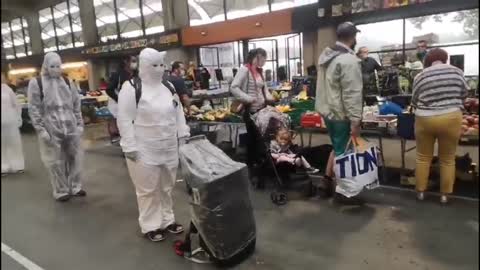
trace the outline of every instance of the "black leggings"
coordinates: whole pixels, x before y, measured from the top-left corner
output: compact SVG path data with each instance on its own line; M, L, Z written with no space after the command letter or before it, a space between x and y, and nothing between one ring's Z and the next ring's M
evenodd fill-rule
M251 169L258 165L260 158L262 154L262 139L256 126L254 122L251 118L250 112L246 111L243 115L243 119L246 126L247 132L246 144L247 150L247 166Z

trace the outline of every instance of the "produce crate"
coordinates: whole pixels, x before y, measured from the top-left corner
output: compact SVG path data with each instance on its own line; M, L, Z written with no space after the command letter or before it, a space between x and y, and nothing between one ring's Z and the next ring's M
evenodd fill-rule
M315 109L315 100L307 100L305 101L296 101L291 103L291 107L293 111L286 113L290 117L292 125L296 127L300 126L301 121L301 117L305 112L310 111L314 111Z

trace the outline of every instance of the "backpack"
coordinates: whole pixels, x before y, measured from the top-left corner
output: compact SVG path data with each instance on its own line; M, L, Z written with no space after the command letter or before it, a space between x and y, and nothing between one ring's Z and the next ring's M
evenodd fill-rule
M36 79L40 92L40 98L43 102L44 97L43 86L42 80L40 76L39 75ZM64 76L62 76L62 77L67 85L69 89L71 89L70 82L68 78Z
M130 84L134 87L135 91L135 96L137 108L142 94L142 88L141 79L138 77L134 77L132 81L132 79L129 80ZM168 81L164 79L162 82L163 85L168 88L172 95L173 96L177 95L176 91L173 85ZM179 105L178 104L176 100L174 100L174 103L175 107Z

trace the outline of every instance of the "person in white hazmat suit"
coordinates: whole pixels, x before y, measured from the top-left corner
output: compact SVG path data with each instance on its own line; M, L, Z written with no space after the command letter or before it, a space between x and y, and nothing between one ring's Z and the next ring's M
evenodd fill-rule
M24 159L21 137L19 129L22 124L21 114L22 110L21 106L18 104L16 96L11 88L5 82L4 74L2 72L1 97L1 171L2 175L12 173L19 173L23 172L25 164Z
M81 101L78 93L70 88L62 76L61 59L57 53L50 52L45 55L40 77L31 79L29 83L28 94L29 113L32 123L38 135L41 156L42 160L50 175L54 198L59 201L67 201L73 196L85 196L86 192L82 189L80 173L83 153L81 147L81 136L83 133L83 121L80 106Z
M150 48L142 49L139 58L139 79L141 83L141 94L137 105L137 91L130 81L126 81L122 86L119 96L118 111L118 125L121 137L120 144L125 155L130 176L135 187L139 211L139 223L142 233L153 242L164 240L167 232L176 234L184 231L183 227L176 222L173 211L172 190L176 181L176 175L179 159L178 154L179 140L190 137L189 130L178 95L169 89L174 89L172 85L162 80L166 67L164 63L165 54Z

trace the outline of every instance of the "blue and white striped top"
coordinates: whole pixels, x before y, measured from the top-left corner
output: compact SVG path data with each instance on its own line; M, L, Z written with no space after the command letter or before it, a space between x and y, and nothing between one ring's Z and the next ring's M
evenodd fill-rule
M467 96L468 85L461 70L456 67L446 64L435 64L425 69L415 77L413 84L413 90L412 105L416 110L416 115L423 116L431 116L444 114L464 109L464 101Z

